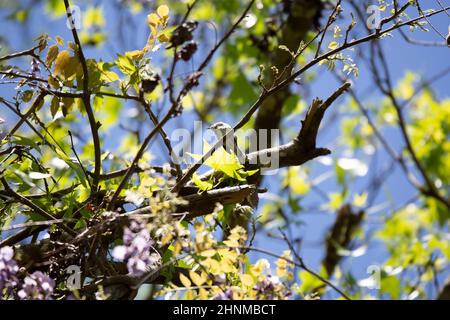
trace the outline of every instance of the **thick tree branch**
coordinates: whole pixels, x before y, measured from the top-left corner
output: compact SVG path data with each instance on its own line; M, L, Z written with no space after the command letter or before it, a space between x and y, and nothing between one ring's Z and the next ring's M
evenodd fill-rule
M320 124L326 111L334 101L349 89L351 85L348 81L339 87L326 101L315 99L309 109L302 123L301 129L297 137L288 143L283 145L257 151L247 154L248 162L246 166L247 169L266 168L273 168L275 164L271 161L278 161L278 167L298 166L317 157L330 154L330 150L323 148L316 148L316 140ZM214 172L210 171L201 176L202 180L207 179Z
M350 205L344 205L338 210L336 219L326 239L326 254L323 263L329 277L331 277L336 267L339 263L342 257L338 252L340 248L348 248L356 230L361 223L364 216L364 211L353 212L353 211Z
M316 141L319 128L324 115L326 111L334 101L350 88L350 83L345 83L340 87L325 101L315 99L312 103L302 123L301 129L297 137L290 142L284 145L254 152L247 155L248 162L247 169L281 168L285 167L302 165L306 162L318 157L330 154L332 152L325 148L316 148Z
M193 194L181 197L182 203L178 204L173 215L175 217L181 217L185 220L190 220L199 216L211 213L215 208L217 203L220 203L224 205L240 203L253 192L257 192L256 186L252 185L239 185L241 186L229 187L206 191L199 194ZM152 212L150 207L144 207L127 213L126 216L148 214Z

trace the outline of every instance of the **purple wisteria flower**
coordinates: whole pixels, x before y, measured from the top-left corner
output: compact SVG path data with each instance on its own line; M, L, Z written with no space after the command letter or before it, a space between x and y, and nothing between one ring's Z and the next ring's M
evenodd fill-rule
M2 298L2 293L5 288L8 295L11 289L17 286L18 282L16 275L19 269L17 262L13 259L14 251L12 247L7 246L0 248L0 301Z
M115 259L126 262L128 271L132 275L139 278L157 264L158 260L157 256L155 254L151 254L152 246L154 242L150 237L150 235L145 223L132 220L129 226L124 228L123 239L123 245L115 247L113 251L113 255Z
M279 278L277 277L272 277L270 274L268 277L260 281L255 285L254 290L258 290L257 291L262 293L266 293L273 290L275 287L275 286L279 284Z
M284 287L280 281L278 277L269 275L268 274L267 278L257 282L253 289L255 290L257 294L256 299L266 299L271 300L275 299L279 297L287 297L291 295L291 292Z
M51 296L54 290L55 285L55 281L46 274L40 271L35 271L34 273L24 278L24 282L21 289L18 293L19 298L25 300L51 300Z
M213 296L213 300L233 300L233 291L229 289L221 293L214 297Z

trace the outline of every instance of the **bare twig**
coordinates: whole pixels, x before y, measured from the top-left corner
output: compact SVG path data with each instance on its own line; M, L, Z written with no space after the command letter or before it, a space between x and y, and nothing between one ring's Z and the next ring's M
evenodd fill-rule
M83 165L79 157L75 148L72 134L70 130L68 132L69 138L70 136L71 148L77 160L78 164L79 164L88 183L91 189L93 188L90 181L89 177L86 170Z
M34 56L34 52L41 46L39 45L38 45L34 47L26 50L9 54L0 57L0 61L2 61L18 57L27 56Z
M46 94L41 92L35 100L32 105L29 109L21 118L17 123L9 132L5 137L6 141L8 139L15 134L15 133L22 125L27 120L29 116L35 112L37 108L41 106L43 102L45 95Z

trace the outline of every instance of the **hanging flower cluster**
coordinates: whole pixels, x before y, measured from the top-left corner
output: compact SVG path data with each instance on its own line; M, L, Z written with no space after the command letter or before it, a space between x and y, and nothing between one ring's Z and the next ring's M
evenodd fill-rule
M19 269L19 268L16 262L13 258L14 254L12 247L7 246L0 248L0 300L3 292L6 288L6 294L10 293L11 289L17 286L18 282L16 275Z
M40 271L35 271L34 273L26 277L25 278L21 290L19 290L18 295L20 299L29 300L51 300L51 296L53 292L55 285L55 281L46 274Z
M124 228L123 239L123 245L115 247L113 251L113 255L115 259L126 262L129 273L138 278L157 266L159 261L159 255L155 252L152 253L154 242L151 238L145 223L134 220L133 219L128 227Z
M6 246L1 248L0 249L0 300L4 297L16 296L21 299L26 300L51 300L55 285L55 281L46 274L40 271L36 271L26 276L22 282L19 281L18 275L19 267L14 258L14 251L12 247Z

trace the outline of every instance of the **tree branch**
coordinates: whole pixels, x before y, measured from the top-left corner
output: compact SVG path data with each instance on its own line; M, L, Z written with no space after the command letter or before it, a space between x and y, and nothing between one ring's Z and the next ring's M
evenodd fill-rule
M11 189L6 180L4 177L1 177L0 180L4 187L7 194L12 197L14 198L31 209L37 214L46 219L51 220L58 220L58 219L40 207L36 205L28 199L14 191L15 190ZM61 228L65 231L70 235L72 236L76 236L78 234L70 228L65 225L66 224L61 224Z
M326 111L334 101L350 88L351 84L347 81L333 93L327 100L323 102L319 99L315 99L309 109L302 123L301 129L297 137L288 143L280 146L264 149L247 154L248 162L246 165L246 169L269 168L275 164L271 161L265 161L260 159L277 159L279 168L291 166L298 166L317 157L330 154L330 150L323 148L316 148L316 140L320 124ZM206 179L213 173L210 171L201 176L202 180ZM206 158L208 153L202 157Z
M69 2L68 0L64 0L64 4L66 9L68 19L71 26L72 35L77 46L77 52L82 66L83 72L83 101L88 118L92 135L94 147L94 175L92 185L92 191L95 195L98 190L99 179L101 172L101 148L99 135L98 131L99 125L96 120L93 109L91 105L90 97L89 82L89 75L86 61L81 44L76 29Z

